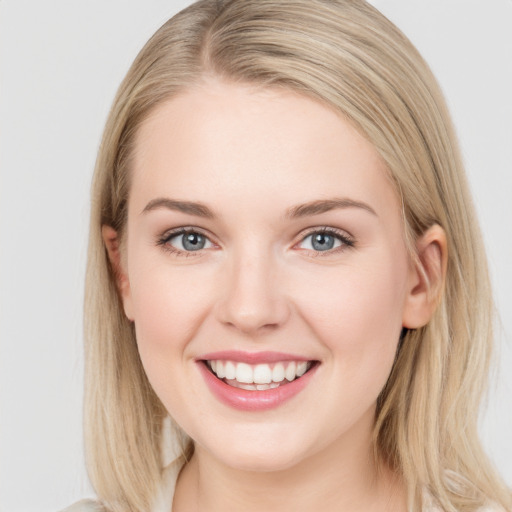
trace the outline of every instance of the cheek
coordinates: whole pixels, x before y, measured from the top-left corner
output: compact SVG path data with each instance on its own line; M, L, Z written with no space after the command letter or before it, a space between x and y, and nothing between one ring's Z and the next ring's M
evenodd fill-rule
M333 356L335 365L346 378L363 382L364 378L375 379L384 384L393 363L398 342L402 327L402 313L405 301L406 291L407 263L405 258L396 257L390 253L388 257L372 258L371 265L343 266L336 269L327 269L324 276L317 275L315 281L305 280L296 294L303 298L298 306L307 322L314 329L315 333Z
M143 365L150 381L156 391L168 385L168 379L179 369L188 368L184 365L180 364L188 359L187 355L190 341L195 337L204 319L208 293L204 286L204 277L193 272L176 269L170 269L168 265L141 261L140 263L134 260L134 270L130 280L136 335L139 352ZM137 268L145 269L138 273Z

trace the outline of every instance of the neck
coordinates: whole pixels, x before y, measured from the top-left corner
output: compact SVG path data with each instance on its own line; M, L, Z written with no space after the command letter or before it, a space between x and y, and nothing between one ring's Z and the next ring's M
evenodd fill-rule
M204 449L198 446L191 460L184 468L177 483L172 512L224 512L228 510L243 510L247 512L310 512L320 510L324 512L368 512L405 511L405 495L402 484L390 469L378 464L374 461L371 439L371 429L361 430L358 425L354 432L304 459L288 468L275 471L247 471L229 467L213 457Z

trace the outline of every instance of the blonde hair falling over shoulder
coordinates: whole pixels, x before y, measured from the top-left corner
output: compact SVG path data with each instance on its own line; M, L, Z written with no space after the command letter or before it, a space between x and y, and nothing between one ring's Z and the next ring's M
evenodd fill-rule
M106 124L93 179L85 310L86 369L85 434L89 475L100 500L113 512L146 512L161 478L163 425L167 413L148 382L139 358L133 326L125 317L101 234L101 225L111 225L122 235L125 226L132 150L137 129L158 104L211 75L228 80L291 89L318 100L347 118L378 150L401 197L406 239L413 258L415 239L436 222L445 229L448 241L448 267L445 291L432 320L422 329L404 332L390 378L379 399L374 434L376 460L392 467L407 483L410 510L420 511L423 493L428 492L445 512L471 512L491 500L512 511L511 495L492 468L481 447L477 432L478 407L486 386L492 347L493 308L485 255L454 132L442 94L428 66L407 38L387 19L363 0L200 0L178 14L160 28L140 52L119 89ZM172 427L186 459L193 449L189 439L176 426Z

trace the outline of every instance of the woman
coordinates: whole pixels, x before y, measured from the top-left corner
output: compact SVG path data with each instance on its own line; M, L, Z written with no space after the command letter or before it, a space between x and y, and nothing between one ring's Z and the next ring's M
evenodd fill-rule
M87 293L86 424L90 477L106 510L313 510L424 510L469 511L511 508L510 495L485 459L476 434L477 408L488 368L492 341L491 303L485 258L453 131L441 93L426 64L405 37L375 9L361 1L291 0L206 1L196 3L165 24L142 50L122 84L107 123L94 178ZM168 415L172 418L172 439L179 439L179 457L162 467ZM81 503L70 510L89 510L95 504Z

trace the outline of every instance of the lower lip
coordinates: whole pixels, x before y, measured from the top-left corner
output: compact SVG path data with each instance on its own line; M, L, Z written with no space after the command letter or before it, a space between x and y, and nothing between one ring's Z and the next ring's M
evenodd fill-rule
M255 390L246 390L230 386L212 374L207 367L204 361L198 361L197 363L202 374L211 392L223 403L233 408L246 411L262 411L272 409L277 407L289 400L306 387L311 380L319 365L317 363L307 372L302 376L293 381L275 388L261 391Z

